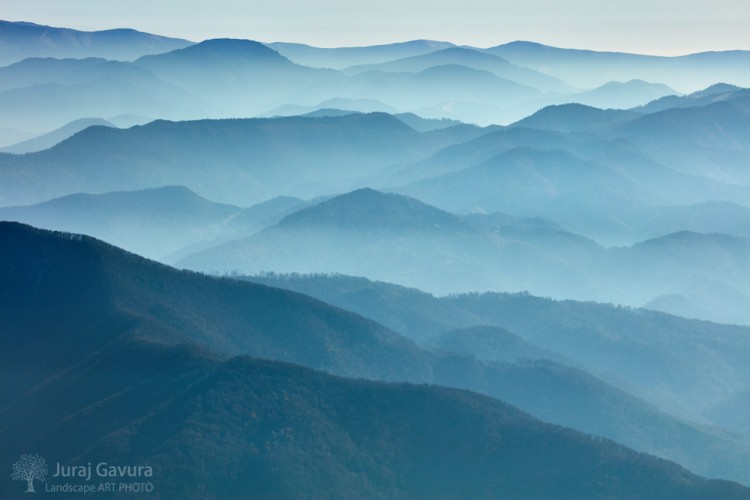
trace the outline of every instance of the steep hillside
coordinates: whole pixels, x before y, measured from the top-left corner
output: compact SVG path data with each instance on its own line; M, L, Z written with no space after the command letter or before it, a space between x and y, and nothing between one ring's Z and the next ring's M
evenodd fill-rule
M341 379L300 367L245 358L220 361L188 347L169 348L137 341L123 341L112 346L0 413L0 431L4 444L0 457L3 462L15 460L14 451L30 446L46 457L72 465L103 461L147 465L153 469L151 498L239 498L251 495L302 497L313 491L320 496L359 498L469 496L473 498L598 498L611 495L632 498L747 498L747 489L732 483L702 479L669 462L634 452L614 443L542 423L506 404L467 392L426 386L390 385ZM11 495L24 489L3 476L1 489ZM60 481L49 477L48 487Z
M474 390L514 403L545 419L624 442L636 448L674 459L707 475L748 481L741 467L750 451L733 437L717 430L702 429L679 421L580 370L553 363L518 364L481 361L469 356L439 355L419 348L413 343L374 322L298 294L264 286L176 271L85 237L41 231L13 223L1 223L3 245L0 273L0 312L5 319L5 334L0 340L1 409L36 396L40 384L57 383L89 363L104 368L110 365L95 360L131 337L147 343L193 344L221 355L246 354L264 358L293 362L341 375L393 381L431 382ZM9 418L33 422L19 406ZM62 412L75 411L60 402ZM56 398L65 391L51 388ZM141 367L147 375L155 367Z
M3 236L0 311L5 319L1 358L5 378L19 385L5 385L4 399L22 393L48 377L71 366L126 334L137 334L148 340L175 343L193 342L223 354L244 354L299 363L345 375L385 379L427 380L430 374L429 363L411 342L373 322L302 295L268 287L182 272L141 258L87 237L42 231L15 223L0 223ZM34 345L44 346L33 364L28 361L28 354ZM76 293L68 292L73 285Z
M701 418L702 413L745 387L750 375L745 359L750 355L750 328L692 320L650 311L589 302L559 301L523 294L469 294L437 297L419 290L364 279L338 275L325 276L281 275L270 274L248 278L257 282L298 291L361 314L423 344L433 342L447 331L489 325L504 328L535 346L558 354L619 386L637 394L656 405L686 418ZM487 358L491 350L479 343L474 355ZM477 345L468 341L471 337L456 338L465 346ZM492 342L499 341L491 332L485 332Z

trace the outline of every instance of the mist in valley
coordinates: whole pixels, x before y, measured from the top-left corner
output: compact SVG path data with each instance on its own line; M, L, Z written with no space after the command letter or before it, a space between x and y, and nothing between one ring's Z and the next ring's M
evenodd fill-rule
M358 492L364 497L429 496L437 493L559 499L558 487L575 497L748 498L750 445L750 117L750 52L728 51L669 57L562 49L523 41L485 48L430 41L338 48L223 38L197 42L127 31L126 42L101 34L52 33L46 45L23 42L38 36L36 25L3 22L0 37L16 51L0 51L0 310L4 318L0 353L0 438L9 445L0 458L12 462L21 446L93 460L111 456L158 461L167 473L159 498L200 498L200 490L230 498L254 488L264 495L297 497L306 491L301 477L316 477L311 487L326 497ZM200 472L207 447L227 456L228 469L207 480ZM537 488L522 470L536 470L550 480ZM49 429L24 441L33 425Z

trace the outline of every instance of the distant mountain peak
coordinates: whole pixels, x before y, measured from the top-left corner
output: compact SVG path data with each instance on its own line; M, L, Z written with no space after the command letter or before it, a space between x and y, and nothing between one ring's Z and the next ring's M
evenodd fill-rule
M678 92L665 84L650 82L640 79L631 79L624 82L620 81L610 81L599 87L597 89L614 88L625 88L623 87L642 88L659 89L676 95Z
M697 98L718 94L728 93L743 90L743 88L735 85L719 82L721 83L716 83L702 90L689 94L688 97Z
M545 48L549 47L540 43L531 41L523 40L517 40L515 41L509 42L505 44L499 45L505 47L531 47Z
M242 39L218 38L208 40L180 49L168 53L155 56L144 56L138 62L159 59L190 59L194 58L199 60L212 59L236 61L238 57L243 58L251 58L256 61L291 63L288 59L272 49L257 41Z
M591 106L579 103L566 103L564 104L550 105L543 108L531 115L532 116L561 111L566 110L564 111L586 112L597 113L604 110Z
M453 43L449 42L436 40L426 39L417 39L404 42L393 44L394 45L422 45L441 49L443 48L456 47Z
M185 48L195 52L202 50L213 50L218 48L225 49L232 48L240 50L246 50L251 48L266 53L276 53L263 44L254 40L229 38L216 38L206 40Z
M316 205L305 208L286 217L279 223L279 227L297 227L301 226L349 229L366 231L374 229L398 229L415 228L427 229L439 227L464 228L464 224L459 217L426 204L407 196L382 192L369 188L362 188L333 198Z
M746 241L743 237L720 233L703 233L687 230L682 230L647 240L641 244L684 243L692 243L690 244L704 243L721 242L725 243Z
M526 118L512 124L513 127L525 127L563 131L567 132L585 130L619 123L641 115L632 111L609 109L605 110L580 103L567 103L569 104L552 105L545 107Z

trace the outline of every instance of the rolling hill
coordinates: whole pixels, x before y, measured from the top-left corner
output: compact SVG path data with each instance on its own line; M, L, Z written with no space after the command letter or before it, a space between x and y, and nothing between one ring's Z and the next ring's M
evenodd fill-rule
M149 70L165 80L179 84L211 104L211 117L224 118L253 116L282 104L295 94L315 86L337 82L344 77L335 71L310 68L293 63L275 51L258 42L247 40L225 39L214 39L163 54L143 57L135 61L135 65Z
M581 371L547 362L522 365L485 363L465 356L436 356L378 324L303 295L259 285L180 272L137 257L87 237L42 231L14 223L2 223L3 246L0 294L5 327L1 348L0 432L24 437L23 426L42 427L35 443L57 454L71 448L96 455L94 449L140 459L150 455L154 436L169 436L174 434L140 428L152 416L191 436L214 418L192 412L183 396L205 387L212 374L181 371L156 387L152 384L184 361L195 368L196 349L212 358L244 354L294 362L353 377L448 384L514 400L538 414L551 415L560 423L567 421L606 435L616 434L637 447L676 458L713 476L742 478L743 448L732 437L681 423ZM171 446L161 449L159 464L167 474L186 464L169 460ZM233 434L237 428L225 421L216 432ZM212 431L206 435L206 445L217 446L221 441ZM159 344L170 346L183 354L160 354ZM119 445L124 435L137 436L126 450ZM57 416L34 410L42 406L56 408ZM256 372L246 383L255 384L264 376ZM76 293L67 292L66 284L76 281ZM259 392L279 401L271 388ZM286 465L282 472L294 475L294 465ZM295 451L294 455L306 461L312 456ZM328 409L338 398L321 404ZM128 456L140 443L145 447ZM223 408L223 404L208 404L214 408ZM195 345L185 352L185 343ZM204 368L208 361L197 360Z
M581 131L592 132L639 117L638 113L630 111L609 109L604 110L578 103L548 106L513 124L514 127L525 127L543 130L551 130L563 132L577 132Z
M220 38L196 43L124 29L90 33L0 20L0 143L0 198L0 460L7 471L20 454L40 453L52 467L102 461L154 465L155 498L335 497L340 498L749 498L750 472L750 309L750 85L750 51L726 51L665 57L559 48L519 41L485 49L424 40L378 46L332 48ZM24 496L23 485L0 476L0 497Z
M356 98L374 98L395 107L403 112L413 112L424 117L448 118L481 125L507 122L517 114L504 114L506 108L541 97L541 91L527 85L522 85L506 78L501 78L486 70L480 70L457 64L443 64L429 67L421 71L413 73L401 72L388 72L373 70L353 75L343 82L340 87L328 91L339 97ZM441 110L441 114L436 115L432 108ZM461 107L455 103L464 103Z
M389 189L414 196L447 210L465 212L480 210L490 212L498 210L522 216L541 216L573 231L595 239L604 245L630 245L640 240L679 230L703 231L707 226L699 221L706 220L716 204L723 206L728 218L719 223L724 233L743 235L742 224L727 204L746 206L749 191L744 185L713 178L712 165L744 175L738 159L743 153L743 132L735 125L706 117L707 123L713 123L717 133L701 136L698 129L691 131L689 124L675 124L671 133L654 126L653 132L664 136L662 141L653 140L638 124L659 114L644 116L630 111L604 110L578 105L548 106L515 124L445 148L424 159L401 166L386 177ZM566 189L542 173L534 174L534 168L551 169L562 164L569 184ZM560 154L601 166L584 175L569 162L562 161ZM691 214L675 226L663 225L664 232L658 232L659 221L679 212ZM697 152L696 140L716 145ZM542 191L542 202L523 196ZM513 173L519 176L524 172L528 174L524 181L508 178ZM578 196L570 197L564 194L570 189L578 189ZM516 198L529 202L513 208ZM679 158L688 156L692 150L695 154L682 163ZM609 176L609 187L600 183ZM599 183L599 188L587 190L592 184ZM734 158L734 163L722 161L727 157ZM701 114L703 108L690 108ZM545 207L544 199L553 203Z
M750 51L707 52L671 57L560 48L527 41L517 41L486 49L489 53L503 58L514 64L531 68L557 77L577 87L592 88L603 85L610 81L626 81L634 79L663 83L684 92L696 91L718 82L727 82L746 87L750 85L750 74L747 69L747 62L750 58Z
M396 190L401 193L415 197L425 202L456 212L482 211L487 212L500 211L516 215L548 217L559 209L550 207L561 205L577 205L580 212L584 212L596 201L604 203L613 198L622 198L629 202L652 203L659 200L646 186L640 185L623 173L607 165L582 159L563 150L540 150L528 148L515 148L497 155L475 166L410 184ZM447 189L451 194L450 198L445 196ZM584 218L586 213L575 213ZM558 217L557 222L566 225ZM600 215L595 213L587 217Z
M236 234L227 227L230 219L242 212L239 207L209 202L184 187L172 186L139 191L113 192L102 194L76 194L54 199L35 205L0 208L0 220L16 221L48 229L86 234L141 255L151 258L158 259L192 244L217 238L227 233ZM245 214L245 219L251 218L250 214Z
M614 108L619 109L633 108L663 97L678 94L675 90L663 84L651 83L640 80L632 80L625 82L613 81L588 91L577 94L572 100L579 103L604 109Z
M166 37L145 33L130 29L118 29L89 32L41 25L28 22L18 22L0 21L0 67L33 57L77 58L95 57L118 60L132 60L144 55L166 52L188 46L194 43L187 40Z
M153 498L239 498L248 494L299 497L313 491L322 496L360 498L407 496L471 496L475 498L597 498L608 495L636 498L747 498L747 489L731 482L702 479L667 461L638 453L611 442L540 422L506 404L468 392L428 386L396 385L341 379L296 366L244 358L218 360L188 347L168 347L130 340L115 344L10 407L25 418L9 419L7 410L0 414L0 435L5 443L0 460L13 460L13 450L30 446L47 456L74 464L116 460L153 466ZM2 489L6 492L23 491L3 476ZM42 405L54 401L54 412L39 411Z
M638 186L620 172L558 152L513 151L478 167L443 176L433 192L427 190L437 184L428 180L414 185L419 197L430 200L429 194L443 203L461 203L463 196L477 204L453 206L454 210L480 212L463 218L408 197L362 189L323 201L291 214L259 233L204 248L177 261L175 265L205 272L343 273L410 286L440 294L479 291L529 292L559 299L593 300L640 307L666 294L680 294L695 303L705 304L701 318L747 324L750 319L742 305L750 293L745 263L750 257L747 239L737 236L677 232L624 247L607 248L548 221L484 214L494 210L548 216L554 221L575 220L590 227L605 226L620 215ZM644 204L633 209L632 224L644 223L659 210Z
M416 289L341 275L285 275L267 274L247 279L304 293L375 320L420 343L430 345L447 332L473 327L493 326L508 330L536 348L550 351L604 379L684 418L702 420L706 411L743 387L750 375L744 362L748 349L749 328L687 319L657 312L589 302L559 301L526 294L479 293L437 297ZM479 343L475 356L486 357L493 351ZM502 341L490 330L487 335L494 341ZM465 336L464 345L472 345Z
M205 116L209 112L205 102L179 85L160 78L149 71L129 63L92 58L78 60L70 59L32 58L0 69L0 125L26 128L41 133L60 127L74 120L91 117L107 117L128 113L149 116L166 116L176 119Z
M440 138L421 134L391 115L374 113L315 118L293 117L272 119L210 120L179 122L158 121L124 130L99 127L88 128L48 150L21 156L0 154L0 205L30 204L73 193L133 190L171 185L182 185L209 199L245 207L281 194L307 198L355 187L393 163L427 156L441 147Z
M19 154L41 151L50 148L66 139L90 126L106 126L115 127L115 125L108 121L100 118L83 118L73 121L59 128L47 133L6 147L0 148L0 152Z
M532 87L545 92L567 93L573 90L566 84L560 80L529 69L516 66L498 57L469 48L457 47L452 47L425 54L399 59L383 63L349 67L344 70L345 74L353 75L369 71L398 72L408 72L413 73L420 72L432 67L453 64L490 72L501 78Z
M246 273L266 271L315 273L338 272L360 275L446 293L501 287L510 290L526 287L552 293L562 282L567 284L569 293L590 286L588 273L581 266L588 267L601 256L602 249L592 241L565 232L543 228L517 231L507 230L498 231L472 224L456 216L405 196L381 193L370 189L360 189L317 204L287 216L276 225L249 237L239 239L196 253L178 261L176 265L196 270L221 273L235 270ZM302 246L307 250L303 253L296 251Z
M312 67L341 69L358 64L370 64L379 63L395 59L425 54L447 48L454 47L453 43L428 40L414 40L400 43L358 47L323 48L303 44L278 42L269 43L268 46L296 63Z
M671 96L666 96L639 107L635 110L645 113L651 113L679 107L691 107L702 106L723 100L730 100L747 96L748 90L737 86L724 83L716 83L704 89L685 95L679 96L675 95Z
M618 126L615 130L617 134L633 142L654 159L683 172L737 184L747 185L750 181L750 174L746 168L750 154L750 98L721 101L697 107L673 108L649 114Z
M424 380L430 375L429 362L410 341L373 322L302 295L268 287L180 272L87 237L38 230L18 223L2 222L3 256L8 264L4 265L0 306L7 325L2 339L4 379L17 381L18 387L5 387L4 399L22 393L48 377L79 362L97 350L127 334L141 335L146 340L167 343L194 343L222 355L243 354L298 363L344 375L383 379ZM32 366L21 353L35 345L44 345L53 359L40 358ZM63 289L71 280L77 283L77 293L64 293ZM13 377L19 369L28 372L24 377ZM62 328L67 332L64 336L56 334ZM25 334L31 331L37 332L33 338ZM33 312L44 309L44 316ZM29 281L30 274L39 278Z

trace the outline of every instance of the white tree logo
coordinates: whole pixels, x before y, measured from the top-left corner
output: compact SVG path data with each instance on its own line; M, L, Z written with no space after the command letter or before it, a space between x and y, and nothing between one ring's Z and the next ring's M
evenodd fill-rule
M13 465L12 480L22 480L27 481L27 486L26 493L35 493L33 481L38 480L44 481L48 473L48 467L45 459L35 454L23 454L17 462Z

